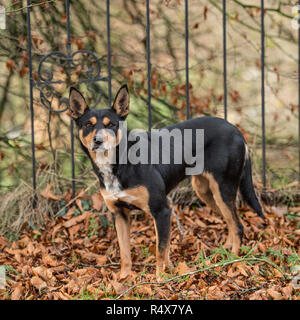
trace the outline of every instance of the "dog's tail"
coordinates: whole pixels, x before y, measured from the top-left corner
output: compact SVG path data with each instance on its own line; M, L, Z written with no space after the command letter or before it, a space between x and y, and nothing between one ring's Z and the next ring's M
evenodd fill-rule
M248 151L248 147L245 143L246 150L245 155L245 162L241 178L240 185L240 192L244 201L261 217L264 218L264 214L263 213L262 208L258 200L254 190L252 178L252 174L251 163Z

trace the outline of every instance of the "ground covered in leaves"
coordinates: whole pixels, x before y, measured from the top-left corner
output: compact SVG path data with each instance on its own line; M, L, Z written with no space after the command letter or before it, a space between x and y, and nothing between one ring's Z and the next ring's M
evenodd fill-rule
M294 284L298 265L300 269L300 224L299 219L300 207L289 208L285 207L279 208L265 206L266 227L256 214L246 208L241 208L239 212L244 228L244 237L240 257L233 256L220 245L226 241L227 231L223 219L206 208L173 206L184 232L184 239L177 226L176 219L172 216L172 226L170 256L173 266L158 282L155 275L155 234L152 217L137 211L132 217L131 242L134 276L120 282L118 275L120 266L119 252L115 229L111 217L104 207L100 195L96 193L91 198L83 194L76 200L77 207L60 210L58 217L49 219L44 228L35 230L24 228L18 240L10 243L5 238L0 236L0 266L5 266L7 280L5 289L0 290L0 299L186 299L300 299L300 291ZM49 201L57 201L60 199L53 196Z

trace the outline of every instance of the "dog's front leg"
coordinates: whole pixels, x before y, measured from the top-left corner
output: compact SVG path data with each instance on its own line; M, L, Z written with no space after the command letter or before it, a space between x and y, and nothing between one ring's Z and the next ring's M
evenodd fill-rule
M170 266L169 255L170 233L170 222L171 212L170 208L165 207L161 210L153 214L155 220L156 242L156 257L157 261L156 276L160 279L160 274L165 271L165 268Z
M132 263L131 259L130 246L130 217L128 214L125 218L121 213L117 213L115 217L115 222L117 234L118 241L120 250L121 266L120 279L124 279L125 278L129 275L131 274Z

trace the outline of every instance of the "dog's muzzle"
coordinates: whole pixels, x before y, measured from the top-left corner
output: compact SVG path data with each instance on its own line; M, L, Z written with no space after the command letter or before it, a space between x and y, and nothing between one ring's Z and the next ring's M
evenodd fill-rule
M104 141L104 140L103 136L99 135L95 135L93 139L93 144L92 149L93 151L99 149L102 145Z

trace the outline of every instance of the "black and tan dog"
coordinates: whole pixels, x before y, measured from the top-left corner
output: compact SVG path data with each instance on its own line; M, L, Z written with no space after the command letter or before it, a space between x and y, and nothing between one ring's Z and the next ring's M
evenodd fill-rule
M100 180L100 190L108 208L115 216L115 223L120 250L121 264L121 278L126 277L131 271L132 265L130 251L130 209L137 208L151 214L155 222L156 239L157 273L164 270L169 263L170 222L171 212L167 199L167 194L181 181L186 177L185 170L188 165L184 162L180 164L124 164L119 163L120 156L118 152L119 145L122 138L119 122L124 121L129 112L129 93L126 85L120 88L117 94L112 107L108 109L90 109L81 93L74 88L70 88L69 107L68 113L76 122L82 147L91 160L93 168ZM228 238L224 246L232 249L233 253L238 254L243 233L243 228L236 211L236 199L238 190L247 204L263 218L263 213L253 188L250 159L246 142L238 129L223 119L212 117L200 117L169 126L164 129L171 130L175 128L180 130L189 129L204 129L204 169L202 173L191 177L192 185L198 197L214 211L220 213L224 218L228 226ZM116 163L112 164L105 158L108 154L107 150L113 150L116 155ZM114 132L116 139L112 142L110 141L111 135L107 132ZM174 148L174 141L170 140L172 150ZM150 143L151 136L148 132L148 139Z

